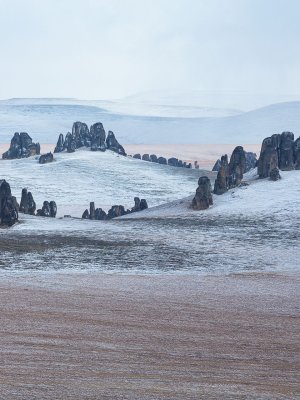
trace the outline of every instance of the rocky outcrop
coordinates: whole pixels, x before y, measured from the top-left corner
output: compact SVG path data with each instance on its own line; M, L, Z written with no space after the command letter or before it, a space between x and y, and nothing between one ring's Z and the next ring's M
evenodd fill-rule
M141 211L147 209L148 207L147 201L144 199L140 199L139 197L135 197L134 200L135 205L129 210L125 210L125 207L122 205L114 205L109 209L107 214L100 208L95 208L94 202L90 202L90 210L86 209L82 215L82 219L101 220L108 220L122 216L128 214Z
M245 170L246 161L245 154L244 150L242 146L237 146L234 150L231 156L229 164L229 178L228 180L229 188L233 188L241 184L243 178L243 174Z
M145 154L142 156L142 160L145 161L146 161L150 162L150 158L149 154Z
M35 215L36 208L36 204L33 198L32 193L27 191L27 188L23 188L22 190L21 199L19 210L20 214L21 213L32 215Z
M245 173L256 167L257 163L257 155L255 153L251 152L245 152L245 156L246 160L244 173Z
M55 148L54 151L54 153L58 153L64 151L65 147L64 146L64 138L63 134L60 134Z
M167 161L166 158L161 156L162 157L158 157L157 161L158 163L163 165L167 165Z
M18 220L18 205L15 197L11 193L10 185L4 180L0 180L0 226L5 226L9 227L15 224Z
M279 180L280 179L281 179L280 173L278 168L275 168L271 170L270 173L270 180L275 181Z
M150 161L153 162L157 163L158 162L158 158L155 154L151 154L150 157Z
M123 147L124 146L121 146L115 137L114 133L111 131L109 131L106 140L106 145L107 149L112 151L123 156L126 156L126 153Z
M106 134L102 123L99 122L94 124L90 127L91 143L91 150L94 151L105 151L106 149L106 144L105 142L106 138Z
M54 158L53 159L53 154L50 152L40 156L39 161L40 164L44 164L48 163L53 162Z
M45 201L43 203L42 209L38 209L37 212L37 216L48 217L55 218L57 213L57 206L55 202L56 201L49 201L51 202Z
M215 163L212 170L214 172L218 172L221 167L221 161L219 158Z
M199 169L200 167L198 163L198 161L194 161L194 167L195 169Z
M281 134L275 134L270 137L268 137L263 140L259 159L257 163L258 170L258 174L260 178L265 178L270 177L271 171L277 168L284 171L295 169L299 169L300 151L300 137L294 142L294 134L291 132L284 132Z
M196 191L195 197L193 199L192 204L192 208L195 210L203 210L209 208L209 206L213 204L212 193L211 183L208 177L207 176L203 176L199 178L198 183L198 187Z
M214 184L214 193L218 195L221 195L227 191L229 187L229 171L228 158L227 154L223 156L222 155L220 162L220 166L217 177Z
M133 158L138 159L142 160L141 159L141 154L137 153L138 154L134 154L133 157Z
M33 143L31 137L25 132L20 133L16 132L11 140L10 149L1 155L3 159L10 159L25 158L36 155L40 155L40 147L39 143Z
M84 147L90 147L91 145L91 137L89 129L87 125L87 124L78 121L73 123L72 132L73 137L74 137L76 145L76 148Z

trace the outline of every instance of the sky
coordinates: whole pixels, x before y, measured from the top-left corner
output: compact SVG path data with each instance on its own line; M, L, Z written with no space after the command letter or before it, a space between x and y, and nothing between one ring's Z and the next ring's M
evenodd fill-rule
M273 96L286 95L295 98L300 94L300 1L296 0L0 0L0 98L27 97L72 97L86 99L116 99L142 92L155 91L175 91L240 92Z

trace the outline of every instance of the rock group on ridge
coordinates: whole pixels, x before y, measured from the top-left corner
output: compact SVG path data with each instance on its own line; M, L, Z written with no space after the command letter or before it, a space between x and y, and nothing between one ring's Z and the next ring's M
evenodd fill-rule
M245 173L252 169L256 167L257 161L257 157L255 153L251 152L246 152L245 150L245 168L243 172ZM222 164L221 159L218 159L214 165L212 171L214 172L218 172L221 167Z
M274 170L278 169L284 171L296 169L300 170L300 137L295 141L293 132L284 132L280 134L275 134L270 137L265 138L262 143L260 155L257 165L258 169L258 174L260 178L267 178L272 176L272 180L274 180Z
M144 154L141 156L142 155L138 153L131 156L135 159L137 159L145 161L152 162L164 165L170 165L168 166L187 168L192 168L192 164L190 163L183 162L183 161L175 157L172 157L168 159L162 156L158 157L158 156L154 154L148 155L150 154Z
M81 147L89 147L93 151L103 151L110 150L126 157L126 153L123 147L117 140L113 132L111 131L108 132L107 137L102 123L98 122L90 126L90 130L85 123L78 121L73 123L72 132L68 132L64 138L63 134L60 134L54 152L55 153L66 151L70 153Z
M11 193L11 189L9 183L4 180L0 180L0 226L5 226L9 227L15 224L18 220L18 204L16 199Z
M19 212L24 214L55 218L57 213L57 206L55 201L44 201L43 204L42 208L36 211L36 204L33 198L32 193L27 190L27 188L23 188L22 190L20 206L19 207Z
M107 214L102 208L95 208L95 203L90 201L90 210L86 209L82 215L82 219L99 220L109 220L115 218L132 213L141 211L147 209L148 207L147 201L145 199L141 199L138 197L134 197L134 206L130 209L125 210L125 207L122 205L114 205L109 209Z
M40 154L40 143L33 143L32 139L27 132L16 132L11 140L10 148L6 152L2 154L2 159L14 159L25 158L36 155Z

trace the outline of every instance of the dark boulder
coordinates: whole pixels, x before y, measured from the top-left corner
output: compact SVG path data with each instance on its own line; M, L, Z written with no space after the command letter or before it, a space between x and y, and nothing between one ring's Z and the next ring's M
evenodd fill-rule
M196 191L195 197L193 199L192 204L192 208L195 210L203 210L209 208L209 206L213 204L211 184L209 179L207 176L203 176L199 178L198 183L198 187Z
M75 137L72 133L68 132L65 138L64 145L64 150L67 150L68 154L69 153L75 152L76 148L76 142Z
M279 161L278 152L280 141L280 135L275 134L270 137L268 137L263 140L259 159L257 163L258 174L260 178L266 178L270 176L270 171L279 167Z
M89 212L87 208L82 215L82 219L89 219Z
M50 201L49 206L50 204L50 217L55 218L57 213L57 206L55 201Z
M58 153L64 151L65 147L64 146L64 138L63 134L60 134L55 148L54 151L54 153Z
M126 156L126 153L124 149L120 144L115 137L114 133L111 131L109 131L106 140L106 145L107 149L112 151L116 153L121 155Z
M215 163L212 170L214 172L218 172L221 166L221 161L219 158Z
M126 214L126 212L124 206L120 205L113 205L109 211L108 210L107 218L110 219L116 218L122 216Z
M7 226L9 227L15 224L18 220L18 207L17 203L16 198L11 195L11 191L10 186L5 180L0 180L0 225Z
M19 212L22 213L31 215L35 215L36 208L36 204L34 200L31 192L28 192L26 188L23 188L22 190L20 206L19 207Z
M158 158L155 154L151 154L150 157L150 161L153 162L157 163L158 162Z
M245 154L244 150L242 146L237 146L234 150L231 156L229 164L229 188L233 188L241 184L243 178L243 174L245 170L246 161Z
M168 165L175 167L179 166L178 165L178 159L174 157L172 157L168 159Z
M54 158L53 159L53 154L50 152L46 154L40 156L39 161L40 164L43 164L53 162Z
M221 195L227 191L229 187L228 180L229 182L229 172L228 157L229 156L225 155L221 157L220 164L220 168L218 172L217 177L214 184L214 193L218 195Z
M280 179L281 179L280 173L278 168L277 167L273 169L270 172L270 180L275 181L279 180Z
M106 134L102 123L99 122L94 124L90 127L91 143L91 150L94 151L105 151L106 149Z
M255 153L251 152L245 152L245 157L246 161L245 164L245 168L244 173L245 173L256 167L257 163L257 157Z
M286 171L295 169L294 168L294 134L291 132L283 132L280 136L280 143L278 151L278 166L280 170L284 170Z
M141 199L140 204L140 211L142 211L146 209L148 209L148 205L146 199Z
M167 161L165 157L158 157L157 161L158 163L163 165L167 165Z
M141 202L139 197L134 197L134 201L135 205L134 206L131 210L131 212L135 212L140 211L140 204Z
M140 159L141 161L141 154L137 153L138 154L134 154L133 157L135 159Z
M50 203L48 201L44 201L43 204L42 209L38 209L37 212L37 216L49 217L51 216Z
M195 169L199 169L200 167L198 163L198 161L194 161L194 167Z
M73 123L72 132L72 134L75 140L76 145L76 149L84 146L89 147L91 146L91 137L89 129L87 125L87 124L86 124L79 121Z
M107 218L107 216L104 210L101 209L103 208L97 208L95 211L95 219L98 220L106 220Z
M94 202L90 202L90 207L89 218L92 220L96 219L95 218L95 204Z
M11 142L9 150L2 154L2 158L7 159L26 158L31 156L40 154L40 147L39 143L33 143L31 137L25 132L20 133L16 132L11 140Z
M143 154L142 159L144 161L148 161L149 162L150 161L150 157L149 154Z

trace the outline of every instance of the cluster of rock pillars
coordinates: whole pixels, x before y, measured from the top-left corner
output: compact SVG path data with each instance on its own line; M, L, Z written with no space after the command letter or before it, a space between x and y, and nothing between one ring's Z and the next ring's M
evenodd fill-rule
M280 134L276 134L263 140L259 160L254 153L245 152L241 145L235 148L228 162L228 155L224 155L216 163L213 170L218 171L213 190L209 178L205 176L199 178L197 190L192 202L192 208L196 210L208 209L213 203L212 193L220 195L242 184L243 174L256 166L259 178L268 178L275 181L280 179L280 170L286 171L300 168L300 137L295 140L293 132L284 132ZM113 132L109 131L107 135L101 123L95 123L90 128L83 122L74 122L72 132L68 132L65 137L60 133L54 152L73 152L82 147L88 147L93 151L103 151L110 150L126 157L125 149L119 144ZM20 204L12 194L9 183L4 180L0 180L0 226L12 226L17 222L19 213L48 217L56 217L57 207L55 201L44 201L42 208L36 210L36 204L31 193L25 188L23 189ZM40 156L40 143L34 143L27 132L17 133L12 138L9 150L2 154L2 159L9 159L21 158L39 155L39 163L44 164L53 161L53 153L48 153ZM100 208L95 208L94 202L90 202L90 209L84 211L82 218L94 220L107 220L131 213L141 211L148 208L146 199L134 198L135 205L130 209L125 210L123 205L113 205L107 214ZM142 156L136 154L133 158L140 158L147 161L157 162L161 164L191 168L191 164L186 164L176 158L168 159L147 154Z
M281 134L275 134L263 140L259 159L255 163L253 167L257 167L257 171L259 178L268 178L275 181L281 179L280 170L285 171L296 169L300 171L300 137L295 140L293 132L284 132ZM237 146L234 150L228 163L228 155L224 155L217 162L214 168L219 170L214 185L213 193L217 195L222 195L230 189L241 185L244 173L248 170L249 164L254 162L254 157L253 153L246 153L242 146ZM199 178L197 190L192 202L192 208L196 210L201 210L209 208L213 203L211 182L208 177L204 176Z
M158 157L157 155L153 154L144 154L141 156L142 155L138 153L131 156L135 159L143 160L144 161L152 162L164 165L167 165L175 167L192 168L192 164L184 162L178 158L172 157L168 159L162 156ZM199 165L195 161L195 168L199 169Z

